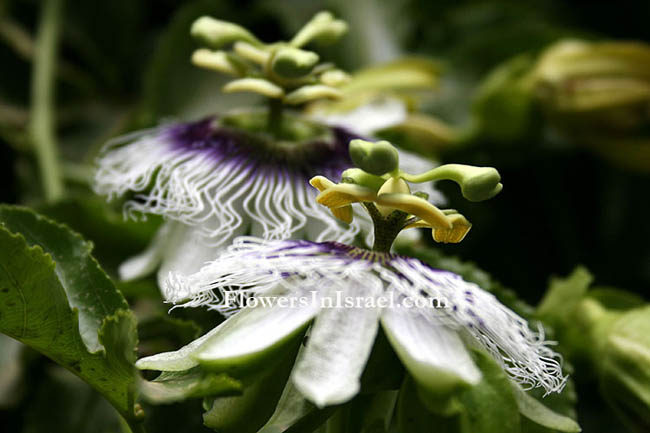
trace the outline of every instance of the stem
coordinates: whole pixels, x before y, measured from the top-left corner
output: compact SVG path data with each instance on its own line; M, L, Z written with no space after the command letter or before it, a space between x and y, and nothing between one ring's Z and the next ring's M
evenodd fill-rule
M44 4L40 21L33 67L32 92L32 108L30 130L30 134L39 164L45 199L49 201L55 201L63 196L63 184L61 171L58 160L54 121L54 93L56 58L59 39L63 0L47 0Z
M275 98L268 98L268 115L267 128L275 138L280 137L282 131L283 115L283 109L282 100Z
M423 173L416 175L401 172L400 176L405 180L412 183L419 183L436 180L452 180L457 183L461 183L465 170L466 172L469 166L458 164L446 164Z
M372 250L379 252L389 252L396 237L405 226L405 221L408 215L404 212L396 210L386 217L381 214L373 202L364 202L363 204L372 219L374 227L374 242Z

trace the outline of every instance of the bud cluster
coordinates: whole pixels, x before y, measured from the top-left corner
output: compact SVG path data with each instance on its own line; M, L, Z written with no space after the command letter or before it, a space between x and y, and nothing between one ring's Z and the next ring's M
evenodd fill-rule
M260 94L288 105L297 105L323 98L340 98L340 91L336 88L349 80L348 75L330 63L319 63L321 57L316 53L303 48L314 41L326 44L336 42L347 30L347 25L344 21L336 19L328 12L319 12L288 42L264 43L246 29L236 24L204 16L197 19L192 25L191 34L207 47L198 49L193 53L192 62L197 66L227 74L238 78L224 86L223 91L228 93L246 91Z

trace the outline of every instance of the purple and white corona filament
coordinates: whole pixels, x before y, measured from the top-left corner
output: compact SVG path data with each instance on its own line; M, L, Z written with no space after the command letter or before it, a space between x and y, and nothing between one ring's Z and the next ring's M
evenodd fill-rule
M435 390L459 384L474 385L480 381L481 373L472 360L468 347L482 348L495 359L516 383L525 388L541 387L548 393L561 391L565 382L557 354L549 348L541 330L533 332L526 321L503 305L491 294L451 272L434 269L419 260L394 254L370 251L337 243L318 243L307 241L267 241L241 236L216 260L192 275L170 274L165 286L166 296L178 306L210 308L232 316L214 330L179 351L160 354L139 360L138 368L171 371L182 370L206 363L220 363L230 359L243 359L276 344L314 320L309 331L309 342L299 357L292 374L292 380L302 394L320 407L347 401L359 391L360 379L380 324L401 361L418 383ZM233 287L239 287L236 292L258 298L313 299L316 292L321 302L261 304L237 310L227 303ZM350 308L327 308L323 299L337 297L342 294L367 300ZM431 308L428 299L444 299L444 308ZM387 296L397 301L393 304L367 301ZM426 301L405 303L406 299Z
M125 206L125 214L132 217L145 214L162 215L167 220L146 251L124 263L119 270L122 278L131 279L146 275L160 266L159 281L171 270L190 273L199 269L203 263L213 258L218 248L228 244L236 236L249 234L267 239L305 238L316 241L327 240L350 242L361 232L367 237L372 235L370 218L363 216L349 225L343 225L313 199L317 193L307 183L314 174L322 174L338 179L343 170L352 166L348 153L348 142L357 136L341 128L321 126L322 135L300 142L276 141L231 127L220 126L218 118L211 117L195 122L170 124L124 137L108 144L99 158L94 187L97 193L113 198L128 193L136 194ZM415 171L420 171L431 164L407 153L403 159L403 165ZM434 201L442 202L442 196L429 185L424 188Z

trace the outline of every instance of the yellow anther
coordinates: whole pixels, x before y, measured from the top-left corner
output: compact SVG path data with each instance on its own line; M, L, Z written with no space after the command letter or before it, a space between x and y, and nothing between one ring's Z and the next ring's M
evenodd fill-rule
M439 229L452 229L452 224L442 211L424 199L411 195L399 193L393 194L382 194L377 196L375 202L379 205L403 211L416 216L428 223L432 228Z
M323 176L315 176L310 180L310 184L321 192L317 197L317 202L324 205L328 206L333 215L338 219L349 224L353 219L353 210L350 203L364 200L364 197L369 197L369 192L372 199L376 195L370 189L350 184L344 184L338 185ZM353 195L358 193L358 196Z
M317 189L320 192L335 185L335 183L323 176L318 175L309 180L310 185Z
M433 228L432 233L433 238L436 242L447 243L458 243L462 241L471 228L471 224L463 215L456 213L446 217L451 221L452 227L451 229L445 229Z
M352 204L353 203L369 201L375 201L377 196L372 189L352 184L336 184L320 193L316 198L317 202L330 208L336 208Z
M328 207L335 217L349 224L353 218L352 203L363 202L373 202L381 214L386 217L396 210L401 211L420 219L403 228L432 228L432 236L435 241L443 243L457 243L462 241L471 228L471 223L462 215L453 209L441 210L423 198L411 194L409 185L401 177L392 177L385 181L376 194L371 188L349 183L337 184L322 176L316 176L310 180L310 184L321 192L317 197L317 202Z
M331 213L338 219L348 224L352 223L353 217L353 210L351 205L335 208L330 208Z

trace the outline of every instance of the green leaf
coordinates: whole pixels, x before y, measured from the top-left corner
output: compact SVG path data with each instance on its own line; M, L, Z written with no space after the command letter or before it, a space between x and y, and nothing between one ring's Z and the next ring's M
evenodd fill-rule
M153 215L148 216L146 221L125 220L121 211L113 205L107 204L104 199L93 195L79 195L37 208L37 212L56 221L63 223L86 238L91 239L94 245L93 254L107 270L116 269L123 262L125 258L139 253L146 248L161 223L161 218Z
M29 398L25 403L25 422L21 433L70 433L77 432L110 433L124 432L119 416L111 405L96 392L75 375L58 366L49 366L39 378L38 383L30 392Z
M53 222L25 208L2 206L0 210L0 244L4 245L0 252L0 331L22 342L47 356L82 378L105 397L129 423L136 421L137 417L134 408L135 371L133 366L137 341L136 321L126 302L91 255L91 245L66 227Z

